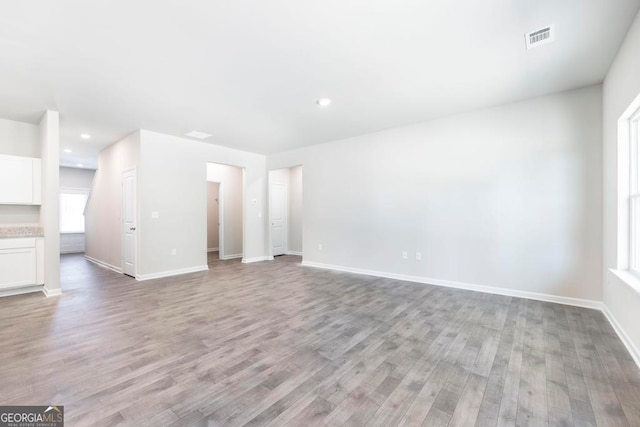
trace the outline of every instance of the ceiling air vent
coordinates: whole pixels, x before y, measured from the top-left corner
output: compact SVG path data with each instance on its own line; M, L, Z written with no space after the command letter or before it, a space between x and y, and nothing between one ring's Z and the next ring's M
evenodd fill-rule
M554 25L550 25L548 26L529 33L525 34L526 46L527 49L530 49L550 43L554 41L555 37Z

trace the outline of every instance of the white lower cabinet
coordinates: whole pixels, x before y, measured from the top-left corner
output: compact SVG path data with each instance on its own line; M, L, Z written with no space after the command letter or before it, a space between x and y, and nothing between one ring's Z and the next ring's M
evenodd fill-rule
M7 239L0 239L0 290L38 285L40 280L39 267L42 256L37 256L41 249L42 238L11 238Z

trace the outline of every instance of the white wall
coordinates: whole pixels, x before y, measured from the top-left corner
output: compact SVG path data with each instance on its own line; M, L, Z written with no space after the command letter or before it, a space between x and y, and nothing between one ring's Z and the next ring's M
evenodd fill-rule
M98 162L98 168L95 173L93 184L85 213L85 236L86 242L85 255L117 270L122 268L121 243L122 172L138 167L140 159L140 132L138 131L100 151ZM140 171L138 171L138 189L140 189Z
M0 154L4 154L37 158L41 158L41 154L40 127L37 125L4 119L0 119ZM0 205L0 224L6 225L13 224L40 224L40 206Z
M289 231L289 252L302 253L302 196L303 192L302 169L301 165L289 169Z
M265 156L222 147L207 143L141 130L141 167L138 174L140 210L139 237L140 246L139 273L143 278L168 272L183 271L206 268L207 262L207 220L206 215L207 163L217 163L245 167L244 218L243 249L245 262L264 259L266 252L264 233L266 223L264 200L266 193L266 161ZM160 213L159 219L151 219L152 210ZM172 255L172 249L176 249L176 255Z
M95 171L95 170L66 167L60 167L60 186L61 190L66 189L83 190L90 191ZM60 254L75 253L80 253L85 251L85 240L84 233L61 233L60 238Z
M40 211L40 223L44 231L44 287L46 295L54 295L60 293L60 256L59 252L60 242L59 228L60 224L59 215L59 112L46 111L40 122L40 142L42 166L42 203Z
M635 348L635 356L640 362L640 328L638 328L638 313L640 313L640 293L632 288L609 270L617 267L619 262L623 266L626 260L618 258L624 256L628 242L623 239L618 239L618 226L625 228L623 223L618 224L618 214L624 217L626 206L618 203L618 154L617 122L621 115L640 92L640 23L640 15L637 15L631 28L610 69L603 85L603 194L604 202L603 221L604 243L604 277L603 300L615 322L623 331L629 344Z
M482 286L592 300L601 300L602 255L601 248L601 85L469 113L269 156L268 169L302 165L304 172L304 261L308 262ZM422 252L423 261L416 261L415 253ZM409 251L409 259L403 260L400 253Z
M95 174L95 170L66 167L60 167L60 187L62 188L91 189L93 178Z
M242 257L243 251L243 173L242 168L234 166L212 163L207 163L206 168L207 181L222 183L223 213L222 223L223 227L223 253L220 253L220 257L224 259L232 257L236 258Z
M208 251L217 251L219 247L219 183L209 182L207 186L207 245Z

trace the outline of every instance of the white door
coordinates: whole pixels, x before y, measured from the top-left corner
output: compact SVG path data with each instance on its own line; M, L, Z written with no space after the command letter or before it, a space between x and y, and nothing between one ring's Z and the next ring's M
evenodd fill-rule
M271 228L272 256L284 255L287 251L287 212L288 208L287 193L287 188L285 184L271 184L270 201Z
M136 170L131 170L123 173L123 177L122 186L123 190L122 211L122 222L123 226L122 231L123 235L122 240L123 273L130 276L135 277L136 273L136 180Z

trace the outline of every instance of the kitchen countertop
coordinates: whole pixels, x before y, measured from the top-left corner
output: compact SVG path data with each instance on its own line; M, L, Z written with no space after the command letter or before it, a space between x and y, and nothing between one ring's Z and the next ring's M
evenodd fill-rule
M13 225L9 226L5 225L0 225L0 238L9 238L32 237L43 237L44 234L42 226L26 225Z

